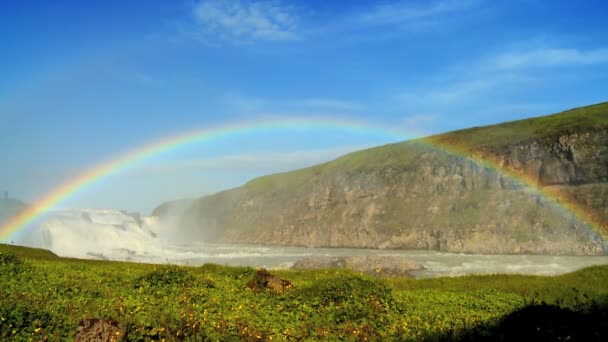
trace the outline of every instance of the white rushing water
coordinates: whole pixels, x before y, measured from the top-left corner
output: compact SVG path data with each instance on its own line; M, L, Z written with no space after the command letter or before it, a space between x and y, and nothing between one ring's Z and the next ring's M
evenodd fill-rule
M170 247L176 252L170 254L186 256L182 253L189 253L188 257L174 260L178 263L186 263L192 265L200 265L206 263L215 263L229 265L238 265L271 268L288 268L302 258L313 256L350 256L367 255L400 257L418 262L426 269L416 273L416 277L456 276L470 274L488 274L497 273L520 274L553 275L570 272L587 266L608 264L608 256L556 256L534 255L476 255L419 250L391 250L336 248L316 248L292 247L215 244L203 244L196 246L176 246Z
M119 260L153 263L167 263L197 265L210 263L271 268L288 268L302 258L313 256L351 256L364 255L393 256L416 261L426 269L415 274L419 277L454 276L469 274L514 273L524 274L553 275L569 272L591 265L608 264L608 257L576 256L504 255L474 255L415 250L385 250L338 248L315 248L195 243L187 245L171 243L169 238L170 234L152 217L139 218L118 210L104 210L85 209L58 211L50 214L16 244L48 249L61 256L81 258Z

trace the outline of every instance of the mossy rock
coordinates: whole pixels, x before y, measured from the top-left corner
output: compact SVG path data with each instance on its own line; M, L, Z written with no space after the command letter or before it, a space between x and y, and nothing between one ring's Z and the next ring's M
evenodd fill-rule
M247 283L247 287L255 291L269 290L271 292L276 294L280 294L285 293L286 290L293 287L292 283L288 280L280 278L270 273L265 269L259 269L256 273L252 279Z

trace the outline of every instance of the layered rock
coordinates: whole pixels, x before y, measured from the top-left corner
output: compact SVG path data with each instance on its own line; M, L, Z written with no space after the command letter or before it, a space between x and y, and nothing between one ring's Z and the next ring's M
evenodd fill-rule
M388 145L347 155L332 162L293 172L262 177L241 187L192 201L180 214L180 228L207 241L326 247L348 247L439 250L453 252L480 253L528 253L586 255L602 255L608 252L605 240L608 218L608 104L592 107L593 119L601 124L574 125L587 119L576 111L554 116L444 134L420 140ZM549 130L545 126L556 122L563 126ZM170 206L162 205L164 215Z

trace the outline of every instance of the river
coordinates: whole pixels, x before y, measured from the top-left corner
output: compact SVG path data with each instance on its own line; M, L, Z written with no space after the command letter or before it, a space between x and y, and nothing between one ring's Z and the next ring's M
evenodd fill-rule
M285 269L290 267L297 261L308 256L351 256L368 255L401 257L405 259L414 260L426 269L415 273L416 278L423 278L445 276L457 276L471 274L488 274L499 273L510 274L555 275L574 271L588 266L608 264L608 256L562 256L540 255L489 255L450 253L424 250L390 250L339 248L315 248L280 246L241 245L219 244L199 244L197 245L179 245L165 246L162 250L161 255L126 254L122 258L120 251L110 257L114 259L126 259L143 262L184 264L196 266L208 263L212 263L224 265L262 267L270 269Z

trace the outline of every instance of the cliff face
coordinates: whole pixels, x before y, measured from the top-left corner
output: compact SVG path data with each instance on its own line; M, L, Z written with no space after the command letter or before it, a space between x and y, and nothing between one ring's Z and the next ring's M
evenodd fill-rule
M608 212L608 124L552 130L541 134L514 135L502 134L498 139L482 138L487 134L508 130L521 131L518 125L531 125L527 120L510 125L472 129L357 152L328 163L288 173L268 176L253 180L244 186L193 201L180 215L180 229L207 241L315 246L414 249L429 249L453 252L478 253L523 253L604 255L608 253L608 245L597 230L607 232ZM604 105L596 116L608 119L608 106ZM166 204L162 211L166 215L168 211ZM539 191L529 184L538 184Z

